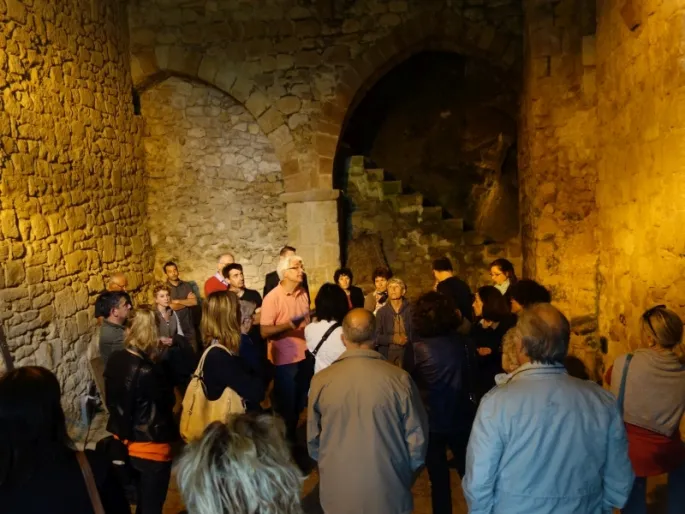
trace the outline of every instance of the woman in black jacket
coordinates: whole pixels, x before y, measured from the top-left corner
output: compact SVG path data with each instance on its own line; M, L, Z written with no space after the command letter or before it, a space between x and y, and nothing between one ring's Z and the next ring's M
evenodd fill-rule
M136 309L128 336L125 341L126 349L114 352L108 360L104 374L106 402L110 415L106 429L127 446L132 467L137 471L135 484L138 498L137 514L161 514L166 497L171 471L171 443L176 441L179 437L173 413L175 398L172 384L159 361L165 347L160 340L154 310L147 306L142 306Z
M481 397L495 385L495 376L503 372L502 365L502 340L506 332L516 324L516 316L511 314L509 302L495 286L483 286L477 291L473 305L474 311L477 321L472 327L470 334L475 343L478 354L478 373L479 393Z
M62 514L93 514L94 510L80 466L78 454L67 434L65 418L60 401L60 385L54 374L45 368L30 366L10 371L0 377L0 511L9 514L39 513ZM130 514L130 509L122 489L111 466L105 458L92 451L85 451L85 455L92 472L101 501L107 514Z
M247 335L241 334L240 321L240 304L236 294L229 291L212 292L203 304L203 312L201 326L202 341L208 349L204 364L203 375L208 400L213 401L219 399L227 387L236 392L245 402L247 411L259 410L259 405L265 394L264 380L260 373L261 367L259 352Z
M472 409L468 400L466 355L469 342L467 337L457 333L461 320L456 313L454 305L449 297L437 292L423 294L414 304L412 316L412 327L415 340L413 344L413 362L411 373L422 394L429 418L429 439L426 460L431 486L433 514L450 514L452 505L449 472L446 452L448 447L452 450L459 474L464 476L466 449L470 430Z
M347 296L348 305L349 309L358 308L364 308L364 296L361 288L352 285L353 279L353 274L350 268L340 268L334 272L334 283L341 287Z

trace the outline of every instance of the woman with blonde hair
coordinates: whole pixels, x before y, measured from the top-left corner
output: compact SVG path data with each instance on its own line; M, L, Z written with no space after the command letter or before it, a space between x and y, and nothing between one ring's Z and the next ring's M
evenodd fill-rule
M647 477L668 473L668 514L681 513L685 502L685 446L681 440L679 426L682 417L685 412L685 367L676 352L683 340L683 322L677 314L662 304L647 310L640 318L641 339L644 346L630 354L619 356L607 373L607 378L622 410L628 438L630 459L636 476L632 491L623 513L646 513L646 485Z
M206 355L203 368L203 380L205 385L207 398L211 401L219 399L227 387L236 392L245 402L248 411L258 409L265 393L264 384L259 374L259 355L248 336L241 333L239 300L236 294L230 291L219 291L210 294L202 307L203 312L200 330L203 343L209 349Z
M138 500L137 514L161 514L166 497L171 470L171 443L178 439L178 431L173 413L175 398L172 385L160 362L164 346L160 341L154 310L149 306L140 306L133 314L130 331L125 340L125 349L114 352L108 360L104 374L106 403L110 414L106 429L127 447L132 467L138 472L135 480Z
M153 289L153 294L154 302L156 307L155 312L159 333L161 338L166 338L169 342L175 335L185 336L181 327L181 323L176 313L171 307L171 293L168 285L164 283L157 283Z
M176 467L178 484L189 514L216 514L220 513L243 514L301 514L300 497L302 478L299 471L292 461L289 449L284 437L285 427L281 419L270 415L241 414L231 417L227 423L215 422L207 427L202 437L187 446Z

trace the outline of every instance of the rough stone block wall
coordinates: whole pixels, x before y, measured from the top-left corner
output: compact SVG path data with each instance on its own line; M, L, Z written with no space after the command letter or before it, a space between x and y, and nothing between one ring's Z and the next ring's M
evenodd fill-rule
M433 288L435 281L432 272L432 260L447 256L452 262L456 275L466 281L474 292L478 287L491 284L489 263L500 257L510 259L519 277L521 272L521 243L517 236L496 242L489 240L484 234L474 231L463 231L463 219L442 219L442 209L438 207L423 207L421 194L402 194L400 181L383 181L383 170L365 169L363 157L352 157L350 161L350 179L349 196L352 205L350 241L348 247L350 266L355 276L355 283L367 293L373 290L372 271L377 265L387 265L407 286L407 296L414 299ZM368 246L368 240L376 241L372 250Z
M598 216L595 198L597 183L597 167L596 106L594 48L594 7L589 1L565 0L553 3L525 0L524 4L525 16L525 62L519 146L519 173L521 221L525 276L536 279L551 289L554 301L571 320L573 329L572 352L584 360L591 372L597 367L599 342L597 331L598 301L598 258L596 234Z
M485 0L478 2L431 0L360 0L352 1L268 0L240 1L137 0L129 5L132 49L131 69L136 87L143 88L148 83L168 74L197 78L227 93L246 107L273 145L281 166L286 193L309 192L309 196L292 196L284 201L296 203L331 201L335 195L327 194L333 187L333 162L346 117L370 86L393 66L421 50L447 50L485 58L515 76L520 65L521 42L521 9L519 0ZM312 276L328 276L339 264L339 248L317 253L310 248L307 258ZM295 224L300 212L317 208L300 206L286 211ZM297 248L309 246L307 241L289 240Z
M285 204L278 198L284 191L281 169L272 144L249 112L224 92L210 86L178 78L170 78L146 91L141 98L142 113L145 121L144 143L146 164L148 200L148 225L155 252L157 276L163 277L162 264L169 260L176 261L183 280L195 280L201 289L205 280L215 273L218 254L230 251L243 266L247 286L262 291L264 275L275 269L280 249L287 241Z
M134 119L129 68L128 35L123 2L108 1L92 2L92 9L84 9L84 2L76 0L0 1L0 180L0 318L16 365L39 364L57 372L68 407L74 408L90 377L85 353L94 331L93 305L96 294L104 288L103 277L118 270L127 272L132 290L149 278L151 259L149 239L144 225L145 209L144 181L138 149L140 126Z
M685 197L685 159L683 141L685 134L685 83L683 76L685 10L680 0L652 0L644 2L623 2L612 0L602 2L597 33L597 57L599 140L597 202L600 212L598 235L602 284L600 299L600 329L609 339L609 359L639 344L639 318L645 309L657 304L666 304L681 315L685 315L685 215L683 208Z

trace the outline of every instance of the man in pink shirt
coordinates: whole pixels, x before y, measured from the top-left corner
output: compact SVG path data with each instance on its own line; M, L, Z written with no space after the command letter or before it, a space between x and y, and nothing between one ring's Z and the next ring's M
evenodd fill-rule
M295 255L291 255L279 262L277 269L280 282L263 300L260 323L261 336L269 341L268 350L270 359L275 366L273 398L275 411L285 420L288 439L294 444L299 414L306 407L311 371L307 369L305 357L306 344L304 336L304 327L310 322L309 307L310 303L309 298L302 285L304 274L304 266L301 258Z

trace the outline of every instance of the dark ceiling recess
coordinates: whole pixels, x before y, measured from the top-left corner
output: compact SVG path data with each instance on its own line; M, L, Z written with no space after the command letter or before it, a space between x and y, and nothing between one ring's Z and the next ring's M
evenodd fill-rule
M348 119L336 156L335 169L335 186L345 190L347 158L352 155L364 155L374 167L383 168L389 176L399 179L411 191L421 192L430 205L439 205L452 217L463 218L466 227L482 229L484 225L491 225L486 232L495 231L496 240L518 232L517 207L516 117L518 109L516 88L493 66L485 61L448 52L422 52L411 57L388 72L369 90ZM501 220L494 224L493 216Z

